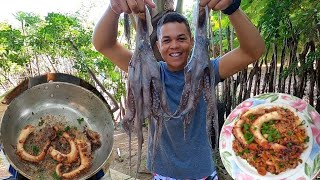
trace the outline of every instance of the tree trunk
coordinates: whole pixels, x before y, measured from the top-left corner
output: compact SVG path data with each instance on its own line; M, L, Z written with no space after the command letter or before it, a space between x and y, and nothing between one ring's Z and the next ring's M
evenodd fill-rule
M313 63L309 66L308 70L309 68L308 72L309 71L310 76L309 80L310 78L309 94L309 104L312 106L314 106L314 90L316 79L316 70L314 68L314 62L311 62ZM315 53L315 44L313 40L311 40L310 43L310 53Z
M273 52L272 61L270 65L270 77L269 92L275 92L276 83L277 75L277 65L278 51L278 47L276 43L274 43L273 46Z
M264 77L263 86L261 92L261 93L265 93L266 92L266 88L269 81L269 74L268 69L269 69L268 67L267 58L270 48L269 46L267 49L267 50L266 54L263 61L264 61L265 67L265 71L261 65L262 73L263 71L265 72Z
M320 57L318 56L317 55L316 64L316 84L317 88L316 86L317 94L316 92L317 97L316 104L316 108L317 112L320 112Z
M10 76L8 76L4 73L0 71L0 73L8 82L14 86L16 86L16 84L11 80Z
M115 98L107 91L106 90L102 84L97 78L91 69L87 67L88 72L93 80L97 83L104 93L106 93L108 96L112 101L114 105L114 107L115 108L111 109L112 114L113 113L119 109L119 106Z
M47 55L46 54L47 59L49 62L54 72L58 72L52 61L53 59L51 61L51 57L50 57Z
M285 63L285 59L286 51L287 42L286 38L283 42L283 47L281 52L280 63L279 73L278 86L278 92L284 93L285 91L285 85L287 84L285 84L287 77L282 76L281 78L281 74L283 71Z
M184 1L182 0L177 0L176 10L178 13L182 13L183 9L183 5Z
M156 9L158 13L164 11L164 4L165 0L154 0L154 2L156 5Z
M8 90L4 84L0 82L2 89L6 92Z
M226 79L226 88L224 93L225 93L226 100L224 101L226 105L225 107L226 107L225 113L226 111L226 116L228 116L231 112L232 102L231 89L231 85L232 77L230 77Z
M37 73L39 77L40 74L40 70L39 63L39 59L35 51L34 55L36 63Z
M249 82L247 88L244 98L244 99L248 99L250 96L252 91L252 87L254 76L257 75L259 62L257 60L254 64L254 66L252 70L250 72L248 79Z
M219 28L219 55L220 57L223 55L223 51L222 36L222 25L221 20L222 14L220 10L219 12L219 16L218 20Z
M228 52L231 51L231 37L230 26L227 26L226 31L226 35L227 39L228 49L227 48Z

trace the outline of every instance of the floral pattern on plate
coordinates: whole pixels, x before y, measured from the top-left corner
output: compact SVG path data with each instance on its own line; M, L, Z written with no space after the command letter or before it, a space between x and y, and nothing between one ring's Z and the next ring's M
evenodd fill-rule
M275 179L284 180L308 180L314 178L318 173L320 169L320 116L318 112L311 106L303 100L294 96L288 94L276 93L265 93L246 100L237 106L229 115L225 121L220 134L220 139L219 143L221 159L226 169L232 178L239 180L253 180L257 179L259 180L270 179L277 180ZM296 110L296 112L302 120L306 122L306 126L310 129L311 140L310 145L313 146L309 148L308 156L304 162L295 169L293 174L288 174L288 175L280 173L279 175L272 175L272 177L268 178L261 176L258 178L249 173L240 165L238 160L233 151L232 146L232 142L234 138L232 131L234 124L239 118L242 113L248 110L257 106L262 106L265 104L280 104L291 107Z

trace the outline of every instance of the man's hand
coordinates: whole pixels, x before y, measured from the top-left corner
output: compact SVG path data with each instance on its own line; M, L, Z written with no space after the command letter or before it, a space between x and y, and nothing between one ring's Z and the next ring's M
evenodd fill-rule
M147 5L152 8L156 7L155 6L155 2L154 4L153 0L110 0L110 6L113 11L117 14L125 13L129 14L132 13L136 14L145 12L145 5Z
M201 7L205 7L207 5L209 10L211 9L216 11L223 10L224 10L230 6L233 2L233 0L200 0L200 5Z

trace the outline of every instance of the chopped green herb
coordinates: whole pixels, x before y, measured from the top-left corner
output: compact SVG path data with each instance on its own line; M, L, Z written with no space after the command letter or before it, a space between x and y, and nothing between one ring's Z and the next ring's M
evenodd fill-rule
M56 180L60 180L60 177L59 176L55 171L52 175L53 179Z
M248 131L246 131L244 135L245 138L248 144L252 143L254 141L254 137L253 134L252 134Z
M249 130L250 129L250 125L246 123L244 123L243 126L244 130Z
M45 176L42 174L41 173L38 177L39 180L46 180Z
M246 149L243 150L244 153L249 153L250 151L250 150L246 148Z
M31 146L32 150L32 151L34 155L38 155L40 151L39 147L38 147L34 145Z
M60 137L61 137L63 133L64 132L60 130L58 131L57 132L57 136Z
M274 142L281 138L281 136L279 132L272 126L275 122L273 120L269 122L267 122L262 124L261 132L263 135L267 135L267 140L270 142Z
M290 137L291 135L292 137L293 133L292 131L288 131L287 133Z
M287 146L290 148L292 145L292 143L290 142L286 144L288 145Z
M244 154L245 153L249 153L251 151L249 149L245 148L244 150L238 153L239 156L240 154L240 156Z
M38 124L38 126L42 126L44 124L44 120L42 119L41 119Z
M304 141L305 143L309 142L310 138L309 140L309 136L308 135Z
M66 126L64 130L65 131L69 131L70 130L70 126Z
M252 133L250 131L250 125L246 123L243 124L244 134L245 140L246 140L248 144L249 144L254 141L254 137Z
M282 168L285 166L281 163L279 163L279 167Z
M30 150L30 146L29 146L26 144L24 144L23 147L24 149L29 150Z
M306 125L304 124L306 123L304 119L300 124L299 126Z
M269 142L274 142L274 140L272 136L268 136L267 139Z
M254 121L252 120L256 119L256 115L250 114L248 117L249 120Z
M80 125L84 120L84 118L78 118L77 120Z

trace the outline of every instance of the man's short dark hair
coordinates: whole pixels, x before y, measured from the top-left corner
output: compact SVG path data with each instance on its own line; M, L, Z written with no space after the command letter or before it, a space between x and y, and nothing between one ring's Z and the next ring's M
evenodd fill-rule
M191 31L190 26L188 21L184 16L177 12L172 11L174 12L169 12L167 13L158 21L157 26L157 33L158 39L160 35L160 31L162 26L167 23L172 23L176 22L185 24L185 25L190 36L191 36Z

